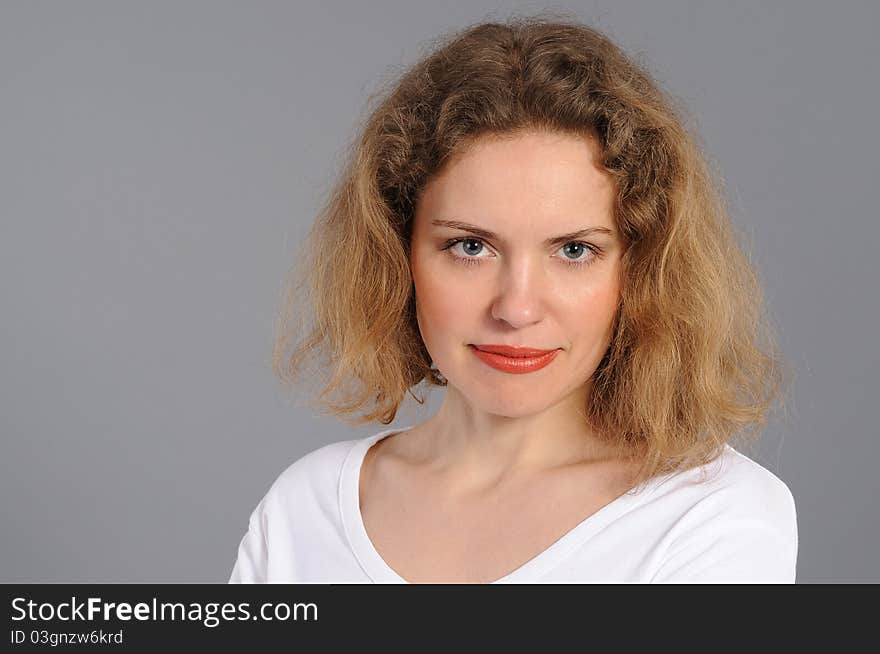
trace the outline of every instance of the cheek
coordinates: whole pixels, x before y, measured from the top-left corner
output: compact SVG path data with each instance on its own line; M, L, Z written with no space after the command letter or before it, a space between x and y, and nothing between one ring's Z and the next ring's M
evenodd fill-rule
M567 315L574 333L582 334L585 339L606 341L611 335L620 297L620 285L615 276L610 275L591 283L583 285L578 291L568 296Z
M416 314L423 340L430 352L434 342L439 342L446 335L455 333L456 326L460 327L467 318L468 312L468 299L465 292L457 286L448 275L445 280L441 270L431 270L429 266L423 266L414 258L412 265L416 302Z

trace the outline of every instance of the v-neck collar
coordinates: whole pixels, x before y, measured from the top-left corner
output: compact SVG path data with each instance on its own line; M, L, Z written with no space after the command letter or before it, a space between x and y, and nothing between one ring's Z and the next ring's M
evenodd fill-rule
M338 490L339 507L344 531L354 555L368 576L376 583L410 583L391 568L378 552L370 539L365 527L360 507L359 487L361 469L366 453L373 444L392 434L408 431L412 426L401 428L392 428L356 441L345 458L341 471ZM587 517L564 534L548 547L506 575L489 583L534 583L565 559L591 537L610 523L643 502L650 489L668 475L650 480L638 494L624 493Z

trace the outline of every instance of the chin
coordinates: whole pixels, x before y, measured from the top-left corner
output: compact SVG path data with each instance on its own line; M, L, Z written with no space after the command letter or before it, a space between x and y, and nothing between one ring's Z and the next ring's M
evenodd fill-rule
M537 397L534 391L527 393L522 391L506 392L500 384L490 388L468 389L458 386L459 391L473 408L495 415L511 418L527 417L542 412L554 404L554 399L543 395Z

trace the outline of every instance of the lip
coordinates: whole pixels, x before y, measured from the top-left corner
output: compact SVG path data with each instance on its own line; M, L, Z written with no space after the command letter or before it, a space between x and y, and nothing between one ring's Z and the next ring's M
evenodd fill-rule
M551 350L522 347L517 347L505 345L485 344L473 345L471 346L483 352L488 352L503 355L509 357L535 357L545 355L556 350Z
M530 373L544 368L554 360L560 350L538 350L526 348L507 348L507 350L517 352L519 356L511 356L482 349L489 346L479 346L469 345L470 348L478 358L491 367L500 371L513 374L519 374ZM539 355L523 356L523 351L530 352L539 352ZM493 349L498 349L498 346L492 346Z

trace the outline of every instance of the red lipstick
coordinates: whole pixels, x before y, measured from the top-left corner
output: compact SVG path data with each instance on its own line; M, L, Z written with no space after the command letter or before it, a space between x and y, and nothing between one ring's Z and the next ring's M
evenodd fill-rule
M520 374L532 372L540 369L552 362L559 350L548 350L500 345L469 345L474 354L488 365L501 371L514 374Z

